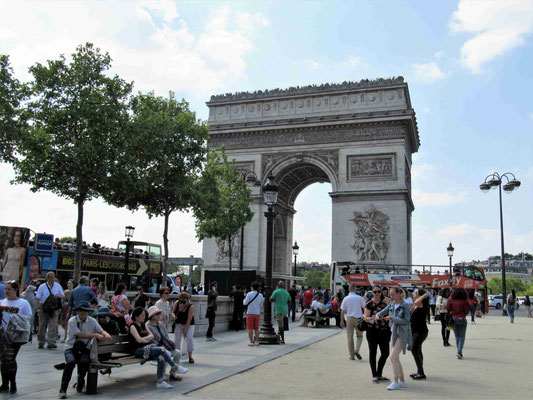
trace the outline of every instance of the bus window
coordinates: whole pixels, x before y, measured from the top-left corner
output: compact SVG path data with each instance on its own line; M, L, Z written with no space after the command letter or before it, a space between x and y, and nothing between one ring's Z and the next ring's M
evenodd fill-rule
M475 280L483 280L483 274L477 268L473 267L468 267L470 268L464 268L464 276Z
M149 255L150 259L155 259L160 260L161 258L161 247L159 246L150 246L149 249Z

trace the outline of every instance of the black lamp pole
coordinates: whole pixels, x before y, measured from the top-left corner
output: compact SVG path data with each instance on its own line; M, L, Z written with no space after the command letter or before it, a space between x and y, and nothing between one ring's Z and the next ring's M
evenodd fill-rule
M272 325L272 306L270 301L270 297L272 292L272 266L273 244L273 222L276 214L273 210L273 206L277 203L278 186L274 180L274 176L268 176L268 182L263 186L263 191L265 199L265 203L268 207L268 211L264 213L267 220L267 235L265 267L264 310L264 317L260 332L259 341L260 344L279 344L279 339Z
M127 239L126 242L125 263L124 275L123 279L127 290L129 289L129 279L128 275L129 263L129 255L130 239L133 235L133 233L135 229L133 226L126 226L125 231L125 235Z
M449 282L450 292L453 288L452 273L452 259L454 251L454 249L451 242L450 241L448 248L447 247L447 252L449 259Z
M503 185L503 189L506 193L510 193L514 190L519 188L522 183L515 178L514 174L508 172L501 175L495 172L486 177L483 183L479 186L482 191L486 193L491 189L499 188L499 201L500 223L501 249L501 262L502 284L502 291L504 306L506 303L507 296L506 283L505 259L504 244L503 218L502 199L502 182L504 177L507 181L507 183ZM502 315L506 316L507 312L503 306Z
M299 247L297 243L297 241L296 240L293 246L292 246L294 258L293 275L294 276L296 276L297 270L297 256L299 251Z

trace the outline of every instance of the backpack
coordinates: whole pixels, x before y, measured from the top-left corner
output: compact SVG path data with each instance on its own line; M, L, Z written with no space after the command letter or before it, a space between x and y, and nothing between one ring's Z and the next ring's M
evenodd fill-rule
M16 313L11 315L8 323L6 327L4 332L6 339L8 343L15 343L24 344L28 343L30 336L30 329L31 325L30 320L31 317L29 316Z
M510 295L512 296L509 296L508 302L509 306L511 306L515 305L515 300L514 296Z

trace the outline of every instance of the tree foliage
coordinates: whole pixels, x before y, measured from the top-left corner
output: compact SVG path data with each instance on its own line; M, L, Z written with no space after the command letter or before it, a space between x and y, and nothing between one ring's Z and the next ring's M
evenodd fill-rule
M168 98L157 96L152 92L145 94L138 93L130 102L131 116L127 134L124 139L125 143L117 162L120 172L113 176L105 196L109 203L119 206L127 206L131 209L144 208L149 216L164 216L164 227L163 231L164 253L163 276L166 277L166 261L168 257L168 231L170 214L175 211L186 210L197 204L193 187L205 161L208 132L206 125L196 118L196 114L189 109L189 105L185 100L177 101L174 94L170 92Z
M319 270L310 270L307 274L305 278L305 286L311 286L315 288L319 287L317 286L322 286L322 281L324 277L324 272L323 272ZM330 283L328 283L326 287L328 287Z
M89 42L77 48L70 62L62 55L56 60L50 60L44 65L38 63L29 68L34 80L30 84L31 100L27 105L29 123L16 141L18 158L12 161L16 173L15 182L31 184L31 191L47 190L73 201L78 209L76 236L77 241L74 274L75 283L79 280L81 263L83 212L85 202L102 195L106 189L107 179L115 173L115 163L121 147L122 134L127 124L127 101L133 85L116 76L108 76L107 72L111 67L111 58L108 53L103 54Z
M17 149L24 136L23 134L26 127L27 118L27 114L24 110L23 103L27 98L29 93L28 86L20 82L13 76L13 71L10 65L8 55L0 55L0 161L5 162L16 162L16 157Z
M194 211L197 238L201 240L208 238L219 238L227 241L229 245L229 268L232 269L232 240L240 232L240 228L252 219L253 213L250 209L251 193L244 180L234 165L234 161L229 162L224 151L220 153L210 151L207 158L207 162L204 170L196 185L196 194L199 202Z
M509 294L512 289L514 289L518 295L526 291L527 285L525 284L519 279L511 277L506 277L506 289ZM489 280L487 284L490 294L502 294L502 279L498 277L494 277Z

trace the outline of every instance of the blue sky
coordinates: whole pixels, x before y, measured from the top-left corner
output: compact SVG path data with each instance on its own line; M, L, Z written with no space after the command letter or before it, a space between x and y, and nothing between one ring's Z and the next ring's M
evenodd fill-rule
M520 191L504 196L505 249L509 252L533 251L533 82L531 78L533 55L533 2L528 0L484 1L267 1L217 2L205 1L94 1L90 2L60 1L0 1L0 53L8 53L18 78L28 80L27 68L34 63L72 53L77 45L89 40L110 53L114 61L113 72L135 82L135 89L166 94L170 89L188 100L200 118L207 119L206 102L211 94L403 75L408 83L412 104L417 114L421 146L413 161L413 259L415 263L447 264L446 247L451 240L456 250L455 261L478 259L499 253L498 193L482 194L477 187L490 172L513 172L522 183ZM52 232L59 236L74 235L77 211L72 203L45 192L32 194L26 186L10 186L13 173L8 165L0 165L0 224L28 226L36 231ZM296 202L295 238L300 243L300 260L330 261L331 207L328 184L315 184L303 191ZM84 238L111 246L122 238L124 225L136 225L136 239L155 241L162 235L162 221L104 205L98 199L87 205ZM170 249L171 256L201 255L201 247L194 238L194 220L185 213L171 216Z

